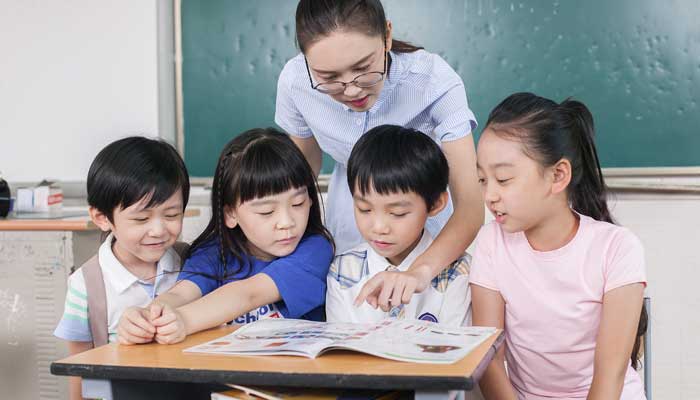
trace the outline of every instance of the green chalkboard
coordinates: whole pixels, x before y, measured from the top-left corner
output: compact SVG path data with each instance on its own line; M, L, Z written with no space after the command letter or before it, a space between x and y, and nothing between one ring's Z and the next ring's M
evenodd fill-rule
M700 166L700 0L543 0L539 1L461 0L385 0L384 5L389 19L393 21L395 37L411 41L443 56L464 79L471 107L480 123L484 122L491 108L508 95L517 91L529 91L558 100L571 96L583 101L591 108L597 123L597 141L602 164L607 167ZM220 150L225 142L245 129L274 125L274 108L277 77L286 61L297 53L294 42L294 15L296 0L182 0L183 73L185 158L192 176L211 176ZM332 160L324 159L324 172L331 172Z

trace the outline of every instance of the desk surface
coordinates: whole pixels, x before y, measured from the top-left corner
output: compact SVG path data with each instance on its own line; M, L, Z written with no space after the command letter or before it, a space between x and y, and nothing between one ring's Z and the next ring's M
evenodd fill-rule
M90 220L89 216L74 217L55 219L16 219L10 218L4 219L0 219L0 231L83 231L96 230L99 228ZM200 209L186 209L185 213L185 217L195 217L200 215Z
M51 372L57 375L69 375L95 379L123 379L156 381L226 383L256 385L271 385L313 387L324 387L439 390L470 390L474 385L474 376L479 377L504 339L503 331L498 331L466 357L458 362L450 365L418 364L393 361L349 351L334 351L313 359L290 356L274 356L242 357L183 353L183 349L226 335L238 327L229 326L208 330L188 337L184 342L174 345L163 345L153 344L133 346L110 344L52 363Z

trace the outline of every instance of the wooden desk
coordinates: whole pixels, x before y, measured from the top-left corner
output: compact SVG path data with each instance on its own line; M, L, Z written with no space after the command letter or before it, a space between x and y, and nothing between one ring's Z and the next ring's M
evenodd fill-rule
M171 346L154 344L131 346L111 344L60 360L51 364L51 374L78 376L89 379L93 383L103 383L104 391L92 394L108 399L157 399L196 398L209 399L210 391L225 390L224 384L291 386L296 387L360 388L413 390L420 399L447 398L450 390L471 390L504 340L503 332L499 331L459 362L450 365L418 364L393 361L353 352L335 351L312 360L301 357L278 356L242 357L183 353L182 349L224 336L237 328L229 326L205 331L188 337L184 342ZM111 387L104 381L110 381Z

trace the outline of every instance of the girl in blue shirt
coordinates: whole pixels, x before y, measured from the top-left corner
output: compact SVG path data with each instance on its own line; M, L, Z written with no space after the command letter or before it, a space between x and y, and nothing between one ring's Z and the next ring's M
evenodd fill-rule
M154 340L160 343L178 343L187 335L231 321L244 324L263 318L296 318L323 320L327 272L333 256L332 239L322 223L317 184L309 164L288 136L269 128L247 131L230 141L223 150L218 162L212 188L212 217L206 229L193 243L176 285L169 291L157 297L148 308L130 308L121 319L118 332L120 342L125 344L144 343Z
M339 251L348 250L363 241L354 221L352 196L346 180L346 166L353 145L369 129L384 124L398 125L426 132L440 145L450 165L449 188L452 199L444 211L428 220L426 227L435 239L431 246L417 258L407 272L382 272L367 282L357 299L388 310L390 306L409 302L413 293L425 289L432 278L466 250L484 221L484 207L480 200L474 144L471 134L477 122L468 105L464 84L459 76L441 57L404 42L392 39L392 24L387 21L380 0L342 0L326 1L300 0L296 13L296 37L301 53L286 64L278 80L275 122L288 133L309 161L316 174L320 171L322 150L336 161L328 192L326 222Z

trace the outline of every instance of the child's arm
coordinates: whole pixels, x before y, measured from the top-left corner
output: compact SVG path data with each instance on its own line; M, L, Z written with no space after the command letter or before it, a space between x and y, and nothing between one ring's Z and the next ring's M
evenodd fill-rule
M636 283L616 288L604 294L603 301L603 312L596 343L594 366L594 374L590 390L587 399L619 399L622 392L626 374L630 361L630 357L635 340L643 301L644 284Z
M82 381L80 377L69 377L69 400L82 400ZM84 352L93 348L93 342L68 341L68 349L69 355L72 355Z
M473 326L490 326L502 329L504 328L505 313L505 301L499 292L477 285L471 284L473 315ZM498 349L496 354L484 373L479 383L482 393L486 399L516 400L515 392L506 373L505 364L505 344Z
M147 343L152 342L156 333L156 328L152 321L173 309L202 297L199 287L194 283L188 280L180 280L169 290L155 298L150 305L144 308L140 307L129 307L122 313L117 330L119 343L127 345Z
M171 312L166 312L153 322L158 328L156 339L159 343L168 344L180 342L188 335L226 323L251 310L281 300L281 295L274 281L264 273L259 273L247 279L231 282L198 299Z

